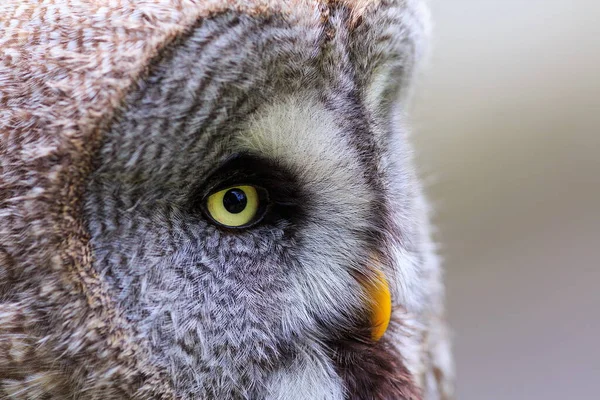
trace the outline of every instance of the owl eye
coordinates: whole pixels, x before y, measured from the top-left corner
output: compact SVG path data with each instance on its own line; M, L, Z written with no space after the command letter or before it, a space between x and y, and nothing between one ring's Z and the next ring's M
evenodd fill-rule
M233 228L238 228L247 227L258 221L264 213L264 196L262 195L263 189L249 185L242 185L238 186L233 186L216 192L208 196L206 200L206 210L209 217L216 223L222 226Z

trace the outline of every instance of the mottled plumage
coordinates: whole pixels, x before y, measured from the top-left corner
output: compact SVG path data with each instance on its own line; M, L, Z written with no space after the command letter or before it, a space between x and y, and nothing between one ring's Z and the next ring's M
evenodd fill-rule
M404 112L407 93L427 35L427 17L420 0L286 1L101 0L92 2L61 0L43 2L14 0L0 5L0 386L0 399L75 398L79 399L168 398L263 399L450 399L453 375L443 316L443 293L438 262L429 236L427 210L411 163ZM271 203L263 221L242 230L225 229L208 218L201 205L210 187L231 179L256 182L268 190ZM369 336L369 296L362 284L380 270L390 284L393 306L392 323L380 341Z

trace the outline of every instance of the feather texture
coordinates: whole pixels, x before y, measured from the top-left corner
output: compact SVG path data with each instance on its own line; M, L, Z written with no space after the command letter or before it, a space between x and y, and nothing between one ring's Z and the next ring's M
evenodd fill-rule
M398 398L449 399L452 391L452 369L443 319L443 294L438 263L429 237L426 207L412 167L402 114L404 101L427 36L427 19L421 0L376 1L274 0L223 1L165 0L32 1L3 1L0 10L0 399L68 398L87 399L251 398L285 399ZM193 208L206 177L233 154L251 155L271 167L266 175L280 192L294 192L297 213L282 212L257 228L236 234L214 227ZM365 295L357 278L373 276L367 261L373 252L379 253L392 290L395 321L381 341L374 344L364 335Z

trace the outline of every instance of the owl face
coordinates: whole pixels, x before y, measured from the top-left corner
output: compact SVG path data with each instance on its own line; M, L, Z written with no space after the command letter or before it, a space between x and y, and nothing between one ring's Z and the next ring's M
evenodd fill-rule
M356 399L365 386L373 393L409 393L411 382L398 348L399 325L393 321L383 337L373 331L373 294L367 283L382 275L389 286L395 309L419 314L425 301L421 219L418 187L404 159L407 153L404 133L397 117L413 54L401 36L373 41L358 29L350 30L351 15L342 8L330 17L330 31L315 24L292 23L287 19L226 13L204 20L155 58L146 75L135 86L106 132L85 196L85 210L94 258L93 267L107 284L119 309L135 329L141 343L148 343L151 362L165 370L176 393L183 398ZM370 375L371 365L379 370L377 380Z

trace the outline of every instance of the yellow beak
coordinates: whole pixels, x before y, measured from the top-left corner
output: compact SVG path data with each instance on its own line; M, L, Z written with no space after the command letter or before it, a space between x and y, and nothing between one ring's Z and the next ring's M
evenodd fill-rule
M371 336L374 341L378 341L383 336L387 329L390 321L392 307L391 296L388 283L383 272L378 270L375 278L363 284L369 297L371 300L371 321L372 329Z

